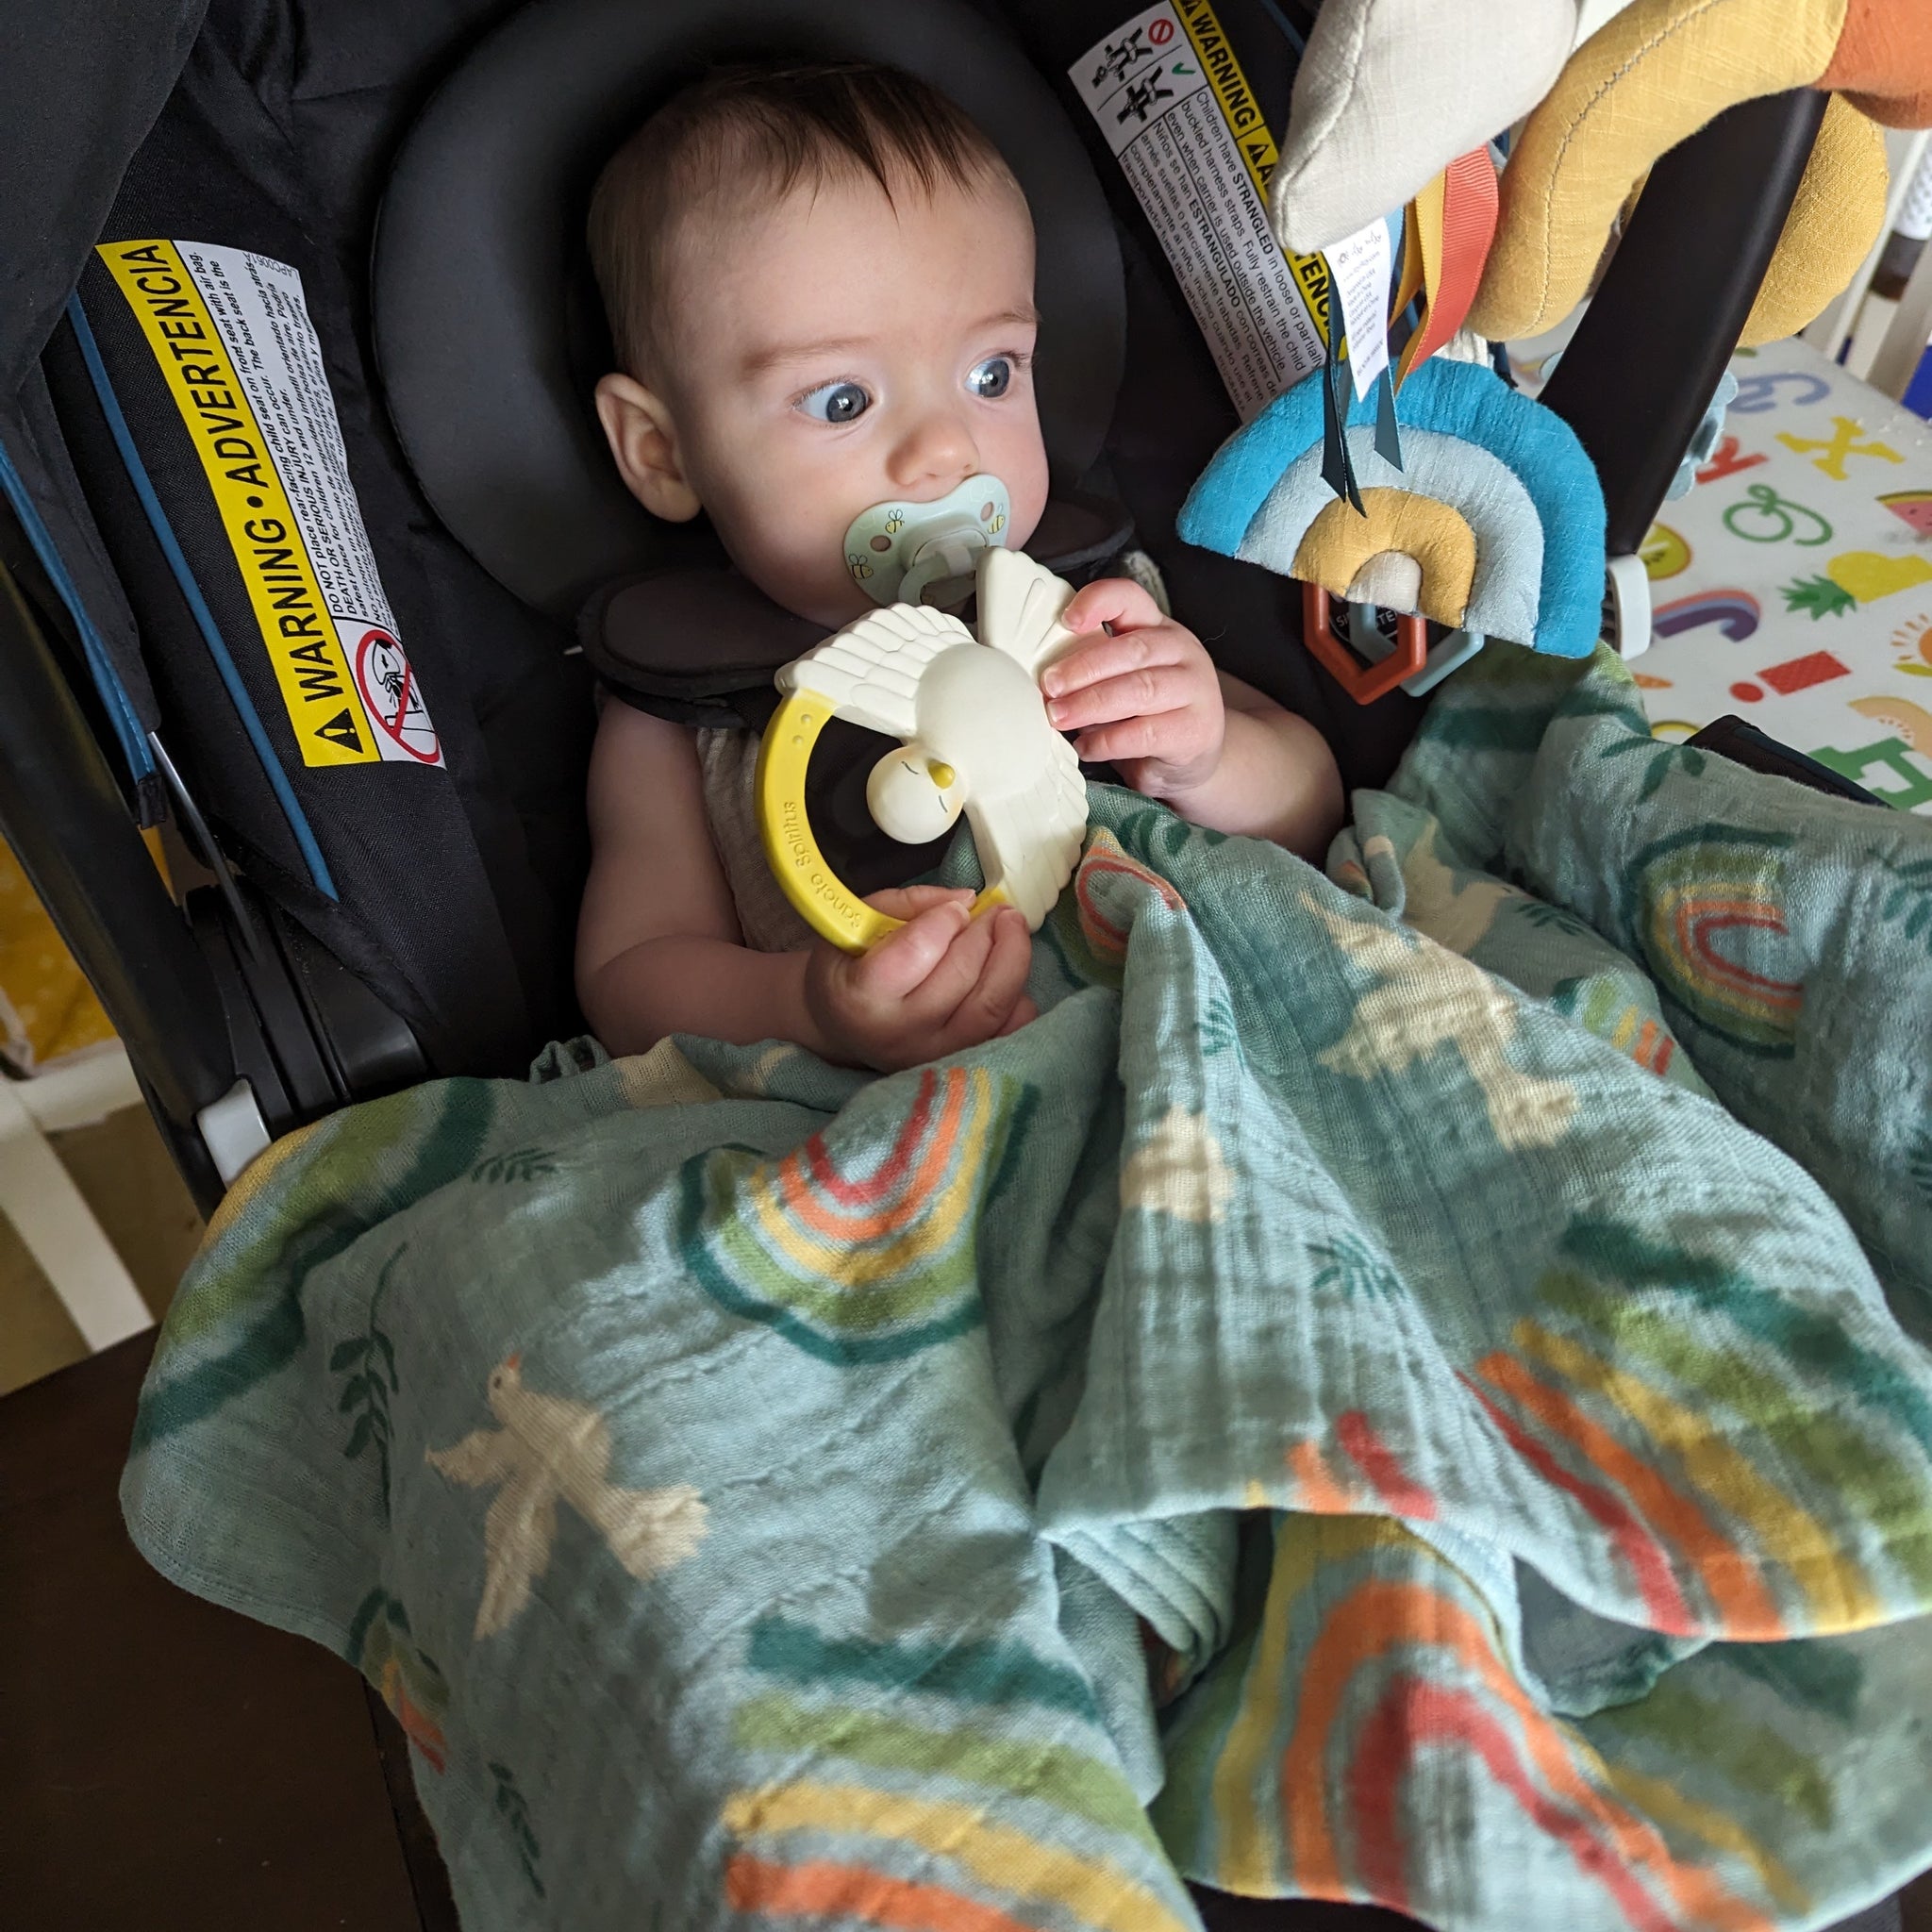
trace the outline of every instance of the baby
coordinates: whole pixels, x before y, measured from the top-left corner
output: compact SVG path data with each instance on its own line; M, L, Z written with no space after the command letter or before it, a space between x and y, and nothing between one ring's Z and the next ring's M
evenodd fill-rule
M982 472L1001 479L1010 498L1009 545L1024 549L1047 503L1048 467L1033 391L1035 242L1024 195L996 150L962 112L924 82L884 66L843 63L724 70L697 84L647 122L604 171L591 206L591 246L622 368L597 385L598 414L622 477L648 511L676 522L706 512L740 574L779 607L831 631L874 608L845 568L843 534L858 512L890 497L930 503ZM680 1030L739 1043L781 1037L834 1061L893 1071L974 1046L1026 1024L1030 935L1013 908L970 920L968 891L908 886L870 900L908 924L862 957L808 939L763 939L730 856L757 852L743 750L619 702L608 702L597 733L588 793L593 858L577 936L576 988L590 1025L613 1054L636 1053ZM1341 820L1341 780L1327 746L1309 724L1213 666L1200 641L1131 580L1087 584L1064 614L1082 641L1045 675L1050 714L1086 761L1110 760L1126 783L1206 827L1267 839L1318 859Z

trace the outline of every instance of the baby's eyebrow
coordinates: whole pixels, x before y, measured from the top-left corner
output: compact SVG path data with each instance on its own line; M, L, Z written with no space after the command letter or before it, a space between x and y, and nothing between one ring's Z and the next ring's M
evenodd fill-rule
M1025 327L1037 327L1039 323L1038 310L1030 305L1003 309L981 319L974 326L975 331L1002 325L1008 325Z
M799 361L827 358L874 346L876 339L860 336L821 338L804 341L771 343L747 354L743 367L746 375L758 375L777 366Z
M795 362L824 360L875 347L879 339L867 336L843 336L768 343L750 352L743 360L743 373L749 376L760 375L777 367ZM1035 329L1039 321L1037 310L1030 306L1004 308L978 319L968 333L976 334L1003 325Z

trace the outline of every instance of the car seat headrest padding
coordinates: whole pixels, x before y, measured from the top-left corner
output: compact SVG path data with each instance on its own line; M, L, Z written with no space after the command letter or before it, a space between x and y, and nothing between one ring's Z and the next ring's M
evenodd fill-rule
M675 722L763 727L775 705L774 673L825 640L826 628L781 608L722 559L711 563L655 569L618 580L595 591L579 615L576 628L584 656L601 679L627 700ZM1132 537L1132 523L1122 505L1084 494L1051 500L1027 548L1038 561L1075 585L1089 581L1117 558Z
M590 192L606 158L643 117L711 60L745 58L885 58L934 83L974 117L1007 158L1029 200L1038 236L1041 418L1057 487L1071 485L1095 458L1112 413L1124 353L1124 303L1119 250L1102 192L1077 135L1046 83L1017 49L959 0L927 0L905 12L841 0L555 0L515 15L472 55L435 96L402 148L382 207L372 279L375 339L391 415L424 491L445 525L488 571L528 604L568 619L597 585L643 567L698 563L717 555L707 528L662 525L631 500L612 467L591 406L603 331L582 236Z

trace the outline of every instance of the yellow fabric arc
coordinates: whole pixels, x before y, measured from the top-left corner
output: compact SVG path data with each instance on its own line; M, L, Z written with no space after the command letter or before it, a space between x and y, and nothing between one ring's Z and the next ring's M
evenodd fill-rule
M1882 130L1839 94L1830 97L1817 141L1740 339L1743 347L1782 340L1805 328L1848 283L1872 247L1884 220L1890 187L1889 165Z
M1587 293L1619 208L1655 159L1738 102L1810 84L1825 72L1844 26L1847 0L1636 0L1574 53L1554 88L1529 118L1502 177L1500 226L1468 325L1481 336L1509 340L1534 335L1562 320Z
M1420 607L1425 616L1453 627L1461 625L1471 593L1476 560L1476 540L1466 520L1452 506L1402 490L1377 487L1362 491L1362 514L1340 498L1323 508L1297 546L1291 575L1341 597L1368 558L1389 551L1412 557L1423 573Z
M1051 1901L1099 1932L1183 1932L1179 1918L1140 1881L1104 1859L1077 1855L991 1819L981 1806L942 1799L924 1799L856 1786L801 1783L736 1793L724 1806L724 1824L739 1839L798 1831L860 1833L895 1840L958 1863L982 1885L1022 1896Z

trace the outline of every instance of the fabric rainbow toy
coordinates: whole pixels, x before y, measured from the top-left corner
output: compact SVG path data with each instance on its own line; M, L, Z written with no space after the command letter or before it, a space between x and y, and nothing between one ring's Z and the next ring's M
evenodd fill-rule
M1560 419L1511 390L1487 367L1438 358L1414 370L1402 391L1402 471L1374 454L1374 393L1350 407L1346 434L1361 488L1362 514L1335 495L1323 477L1323 372L1308 375L1224 444L1191 491L1176 525L1183 540L1319 586L1332 596L1420 613L1444 625L1565 657L1587 657L1601 634L1606 509L1595 472L1573 431Z

